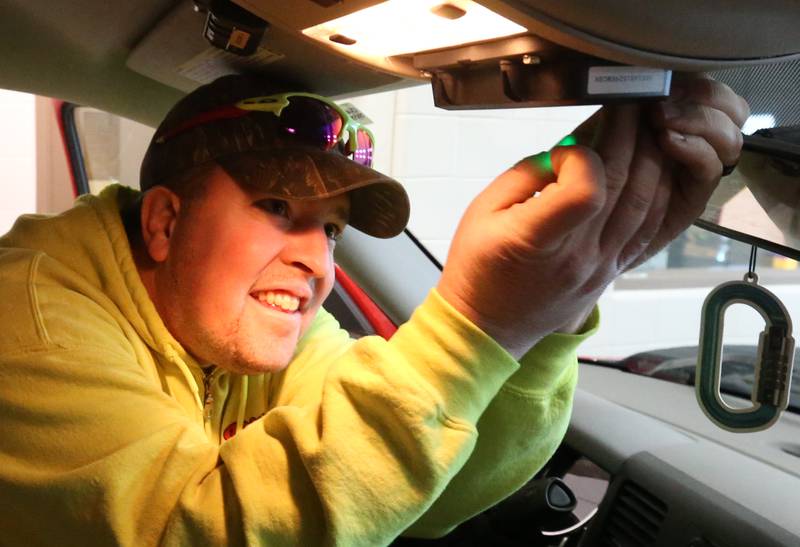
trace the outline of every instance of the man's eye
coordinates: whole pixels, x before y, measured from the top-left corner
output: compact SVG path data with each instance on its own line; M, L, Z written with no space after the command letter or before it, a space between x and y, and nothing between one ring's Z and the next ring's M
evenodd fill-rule
M341 237L343 230L338 225L331 223L327 223L325 226L326 236L327 234L328 238L334 241L338 241Z
M267 199L259 202L258 204L260 208L270 214L284 217L288 216L289 209L287 202L282 200L276 199Z

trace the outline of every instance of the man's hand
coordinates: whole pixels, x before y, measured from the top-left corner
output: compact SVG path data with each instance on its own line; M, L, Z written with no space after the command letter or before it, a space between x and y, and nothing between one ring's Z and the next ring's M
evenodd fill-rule
M553 173L547 173L528 162L521 162L498 177L468 207L456 232L438 289L442 297L518 358L546 335L558 330L571 332L580 327L606 286L624 271L645 261L691 224L701 212L719 180L724 166L736 164L742 144L740 129L750 112L746 102L724 85L709 79L695 77L676 82L671 99L660 104L606 107L578 130L579 135L598 125L592 148L581 145L555 148L551 153Z

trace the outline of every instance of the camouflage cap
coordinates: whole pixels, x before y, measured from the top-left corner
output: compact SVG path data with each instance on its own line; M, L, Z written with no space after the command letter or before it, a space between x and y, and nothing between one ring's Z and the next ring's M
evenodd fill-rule
M405 229L410 211L408 196L399 182L370 168L352 161L337 151L326 151L295 142L278 132L278 118L270 112L254 112L242 117L216 120L198 125L167 139L160 138L199 114L252 97L266 95L280 91L254 76L235 75L221 78L192 92L173 107L158 128L150 143L141 166L139 187L143 190L164 183L198 166L215 162L240 184L263 191L277 198L304 200L326 198L348 193L351 209L349 224L360 231L379 238L393 237Z

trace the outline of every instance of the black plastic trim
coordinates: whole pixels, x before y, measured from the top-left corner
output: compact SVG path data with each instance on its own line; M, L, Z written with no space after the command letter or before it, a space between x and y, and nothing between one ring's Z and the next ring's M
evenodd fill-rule
M701 228L750 245L755 245L760 249L764 249L772 252L795 260L800 261L800 250L795 249L747 234L719 226L720 225L699 219L694 222L694 225Z
M415 245L434 265L438 270L443 271L443 265L439 261L413 234L407 227L404 232Z
M800 250L789 247L734 230L722 227L706 220L699 219L694 222L694 225L729 238L739 241L800 261ZM743 149L769 154L771 156L794 161L800 161L800 146L789 142L785 142L774 138L770 138L759 135L744 135Z

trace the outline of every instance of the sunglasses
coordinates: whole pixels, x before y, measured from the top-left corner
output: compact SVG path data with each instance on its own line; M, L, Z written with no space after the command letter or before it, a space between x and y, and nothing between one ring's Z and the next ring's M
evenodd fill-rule
M261 112L271 113L277 116L279 130L285 138L295 140L302 144L312 146L326 151L335 150L362 165L371 167L373 158L374 137L370 130L355 120L336 104L325 97L308 93L297 92L244 99L232 105L228 105L204 112L193 117L157 138L157 142L162 143L192 128L220 120L237 118Z

